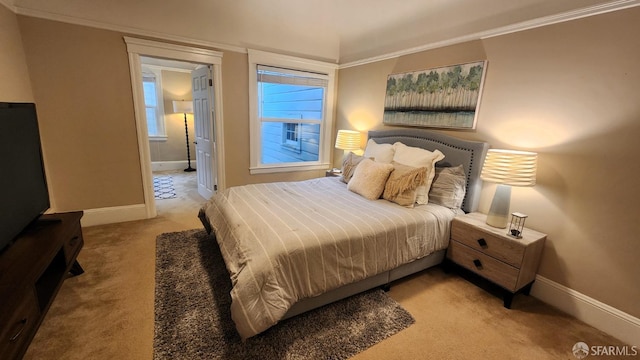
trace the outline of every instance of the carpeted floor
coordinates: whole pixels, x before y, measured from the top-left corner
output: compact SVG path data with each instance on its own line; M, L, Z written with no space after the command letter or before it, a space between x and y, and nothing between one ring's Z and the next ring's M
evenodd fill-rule
M231 282L218 248L211 243L216 241L201 229L162 234L157 240L154 355L155 360L184 359L266 359L346 359L393 335L414 323L413 317L396 302L390 298L381 290L373 290L332 304L284 321L243 343L235 330L229 309L231 302L230 294Z
M182 231L202 227L196 213L204 200L198 195L195 173L172 174L178 197L156 202L158 218L83 228L84 246L78 258L85 271L82 275L67 279L62 286L25 356L24 360L149 360L153 359L156 237L162 233ZM624 345L620 341L531 297L516 295L511 311L502 307L502 299L453 273L444 273L440 267L435 267L393 283L387 294L411 314L416 322L404 330L353 356L352 360L424 359L521 359L576 360L571 350L578 341L591 345ZM590 357L586 359L603 359L614 357Z

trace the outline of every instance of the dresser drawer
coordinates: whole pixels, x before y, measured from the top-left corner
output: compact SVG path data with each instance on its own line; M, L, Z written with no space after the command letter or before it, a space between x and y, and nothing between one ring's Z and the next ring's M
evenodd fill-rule
M21 300L11 313L3 311L0 321L3 325L0 329L0 353L4 359L12 359L18 354L23 353L25 348L27 347L35 331L39 318L40 312L34 292L30 289L24 296L15 298Z
M519 268L521 266L525 250L525 246L514 240L507 240L471 225L458 219L454 219L452 224L451 233L451 238L471 248Z
M447 253L447 257L456 263L489 280L497 284L510 291L515 291L518 279L519 270L514 267L495 259L456 241L451 241Z

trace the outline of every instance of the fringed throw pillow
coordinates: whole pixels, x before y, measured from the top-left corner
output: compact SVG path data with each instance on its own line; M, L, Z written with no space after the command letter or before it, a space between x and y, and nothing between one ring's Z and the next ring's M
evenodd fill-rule
M425 184L418 186L416 202L419 204L427 204L428 202L429 190L435 174L435 164L446 156L438 150L430 151L421 148L411 147L397 141L394 145L394 154L393 161L410 166L427 168L427 172Z
M414 167L401 164L396 162L392 162L394 169L386 182L383 194L383 198L403 206L413 208L417 195L417 188L425 183L427 174L427 167Z

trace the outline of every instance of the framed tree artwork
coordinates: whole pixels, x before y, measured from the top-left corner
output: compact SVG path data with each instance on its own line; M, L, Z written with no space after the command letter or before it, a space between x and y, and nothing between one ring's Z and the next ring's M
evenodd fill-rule
M418 71L389 75L387 79L383 124L390 125L461 129L475 129L476 123L487 63L486 61L474 62Z

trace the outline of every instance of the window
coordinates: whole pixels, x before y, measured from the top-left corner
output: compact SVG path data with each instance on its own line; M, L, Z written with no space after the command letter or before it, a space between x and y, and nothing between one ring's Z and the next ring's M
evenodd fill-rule
M294 123L284 123L282 127L283 132L282 137L282 145L287 149L299 152L301 152L301 138L298 133L299 127L300 124Z
M143 70L143 89L147 123L148 135L150 140L164 140L167 138L165 128L162 90L161 79L161 71L144 65Z
M257 51L249 50L250 74L251 132L251 173L323 169L329 167L330 142L333 119L333 93L335 65Z

